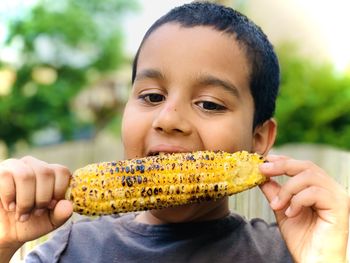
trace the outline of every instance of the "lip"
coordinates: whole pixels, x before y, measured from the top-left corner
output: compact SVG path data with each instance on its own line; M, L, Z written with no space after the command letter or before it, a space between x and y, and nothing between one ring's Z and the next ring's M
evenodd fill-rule
M190 152L193 151L189 149L181 146L168 145L164 144L160 144L160 145L153 146L148 149L146 153L146 156L154 155L154 153L161 153L159 152L170 153L186 152Z

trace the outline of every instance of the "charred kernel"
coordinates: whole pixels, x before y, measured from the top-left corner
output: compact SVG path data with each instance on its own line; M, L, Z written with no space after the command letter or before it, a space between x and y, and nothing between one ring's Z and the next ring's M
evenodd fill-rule
M113 210L116 210L116 208L114 204L112 202L111 207Z
M147 195L150 196L152 195L152 189L150 187L147 191Z
M125 176L122 176L122 181L121 179L122 186L125 186Z
M126 177L126 182L129 187L131 187L133 185L133 181L131 177L129 176Z
M87 189L86 185L85 187L84 185L82 188L82 191L86 191Z
M111 162L111 166L116 166L116 162Z
M136 161L137 164L142 164L142 160L138 159Z
M156 188L155 187L153 191L155 195L158 195L158 189Z
M144 173L145 169L145 166L144 165L140 165L139 168L140 172L143 173Z
M191 154L192 155L188 155L186 158L186 160L191 161L195 161L195 159L193 155Z
M129 190L126 190L125 192L125 196L126 198L130 198L131 196L131 194Z
M119 173L119 167L116 167L115 170L116 173Z
M110 169L109 173L110 171L110 174L112 174L114 173L113 169Z
M142 197L146 197L147 195L146 190L147 189L143 188L141 190L141 195Z
M148 181L147 177L143 177L143 182L145 183L149 182Z
M128 166L125 167L125 172L128 173L130 172L130 167Z
M131 168L130 170L131 174L134 174L135 172L134 168Z
M217 183L214 187L214 191L217 192L218 192L218 187Z
M141 184L142 182L142 177L141 176L137 176L137 180L138 184Z

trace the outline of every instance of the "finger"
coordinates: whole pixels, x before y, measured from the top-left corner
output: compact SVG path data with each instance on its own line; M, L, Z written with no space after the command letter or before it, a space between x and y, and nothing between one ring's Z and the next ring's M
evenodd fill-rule
M27 165L22 161L16 159L16 168L14 176L15 185L16 189L16 220L24 221L29 218L30 213L35 206L35 197L36 181L34 172L31 167Z
M305 170L309 169L320 172L322 171L323 173L323 170L311 162L309 161L303 161L291 159L283 159L281 160L277 160L264 163L260 165L260 171L264 174L269 177L274 176L284 175L293 176L300 173Z
M35 206L39 214L44 211L45 208L47 208L51 200L52 200L54 184L55 181L54 172L49 166L50 165L45 162L32 157L26 157L22 159L25 164L30 165L36 176L36 183L35 202Z
M334 205L335 199L333 195L327 190L323 188L315 186L311 186L301 191L290 200L290 204L288 208L285 212L286 216L291 217L295 217L301 212L303 208L309 207L313 208L314 211L318 211L319 216L323 211L330 210ZM326 219L329 220L329 218ZM336 222L331 222L334 223Z
M279 155L269 154L266 158L266 160L270 162L282 160L286 160L291 159L290 157L283 155Z
M73 212L73 208L72 203L66 200L60 200L55 207L50 213L50 219L51 223L54 228L57 228L66 222L72 214Z
M8 211L14 211L15 209L15 202L16 192L15 185L12 173L3 165L1 165L0 168L0 199L4 209Z
M55 164L51 164L52 169L55 171L55 177L54 194L53 198L57 201L63 199L64 199L66 190L67 190L69 183L69 181L71 176L71 172L65 167L61 165Z
M278 196L278 203L275 203L274 206L275 209L280 209L287 205L291 198L298 193L307 188L311 186L316 186L327 189L337 189L337 185L335 181L333 181L331 177L327 176L324 174L317 171L309 170L305 170L287 181L280 189Z

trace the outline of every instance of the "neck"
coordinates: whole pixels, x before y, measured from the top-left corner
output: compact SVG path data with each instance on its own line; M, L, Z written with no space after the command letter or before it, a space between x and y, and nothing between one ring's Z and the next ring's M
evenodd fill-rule
M175 223L192 222L207 221L212 220L223 218L229 214L228 198L224 198L217 201L211 201L205 202L198 204L188 205L158 210L152 210L143 212L138 215L135 219L135 221L146 224L156 225L163 224Z

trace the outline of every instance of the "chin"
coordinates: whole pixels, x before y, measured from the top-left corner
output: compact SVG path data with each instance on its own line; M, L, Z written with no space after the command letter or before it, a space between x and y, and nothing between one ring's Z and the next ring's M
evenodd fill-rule
M225 205L228 201L226 197L221 200L217 201L210 201L204 202L197 204L186 205L149 211L159 222L163 224L172 223L180 223L196 221L202 221L211 220L223 217L228 214L228 209L223 209L228 206Z
M192 205L186 205L168 208L166 208L158 210L153 210L149 212L157 219L163 223L179 223L186 222L195 221L198 216L196 212L198 208L199 204L196 204Z

